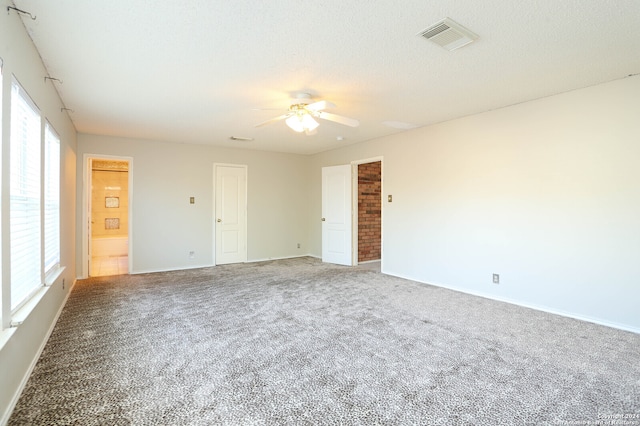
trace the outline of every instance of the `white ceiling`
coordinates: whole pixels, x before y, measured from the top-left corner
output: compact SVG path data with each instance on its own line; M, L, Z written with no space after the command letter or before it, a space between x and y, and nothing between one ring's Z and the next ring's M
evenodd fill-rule
M327 0L319 1L285 0L264 1L254 0L215 1L121 0L97 1L59 0L14 0L17 7L33 13L38 19L22 18L51 76L64 82L55 84L79 132L175 142L206 144L297 153L314 153L403 131L382 124L388 120L422 126L617 79L640 72L640 0L547 0L525 1L501 0ZM356 129L323 121L314 137L292 132L283 121L256 129L255 125L285 112L296 92L307 92L338 105L330 112L358 119L362 124ZM450 17L479 35L478 41L450 53L416 34L445 17ZM252 137L252 142L231 141L229 136Z

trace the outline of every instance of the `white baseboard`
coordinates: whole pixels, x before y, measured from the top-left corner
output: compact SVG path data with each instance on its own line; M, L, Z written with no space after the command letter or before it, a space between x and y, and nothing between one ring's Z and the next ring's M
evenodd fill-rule
M535 310L570 318L592 323L638 334L640 334L640 328L638 328L627 325L573 313L541 305L533 304L507 298L498 297L480 292L472 291L442 284L436 284L418 280L410 277L399 274L390 273L382 271L384 274L401 278L420 283L448 289L454 291L497 301L511 304Z
M167 272L185 270L213 267L217 266L213 264L203 264L201 265L192 265L184 267L174 267L158 269L140 270L130 272L130 275L146 274L151 273ZM277 260L291 259L295 258L308 257L320 258L310 254L303 254L299 255L278 257L255 259L248 260L243 263L254 263L266 261ZM78 277L75 279L79 280L88 279L86 278Z
M267 261L291 259L305 257L314 257L311 255L307 254L303 254L301 255L288 256L278 257L265 258L257 259L252 259L244 263L254 263Z
M200 265L192 265L184 267L175 267L159 269L142 270L130 272L130 275L134 275L152 273L167 272L184 270L197 269L206 268L216 266L212 264L202 264Z

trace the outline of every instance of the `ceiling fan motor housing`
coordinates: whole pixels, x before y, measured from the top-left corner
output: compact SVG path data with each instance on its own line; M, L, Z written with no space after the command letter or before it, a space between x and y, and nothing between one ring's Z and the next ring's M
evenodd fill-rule
M296 94L295 98L290 100L290 106L299 105L307 105L313 103L313 99L309 93L300 93Z

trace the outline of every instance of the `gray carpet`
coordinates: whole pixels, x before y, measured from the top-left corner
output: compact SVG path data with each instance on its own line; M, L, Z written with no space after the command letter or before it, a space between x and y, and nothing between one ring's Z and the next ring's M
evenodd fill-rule
M366 268L350 268L324 264L313 258L294 259L152 274L96 278L78 281L8 424L163 425L390 424L468 425L585 424L624 415L640 424L640 336L630 333L391 277Z

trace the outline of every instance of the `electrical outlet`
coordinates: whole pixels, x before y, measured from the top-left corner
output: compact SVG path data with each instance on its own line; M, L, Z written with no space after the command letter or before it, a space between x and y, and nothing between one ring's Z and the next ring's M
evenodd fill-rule
M63 277L62 284L62 289L65 289L65 280Z
M301 248L301 244L299 243L297 243L297 248L300 249Z
M500 282L500 278L499 274L495 274L494 272L493 277L493 283L495 284L499 284Z
M189 257L190 259L194 259L195 257L195 253L194 251L190 251L189 253Z

